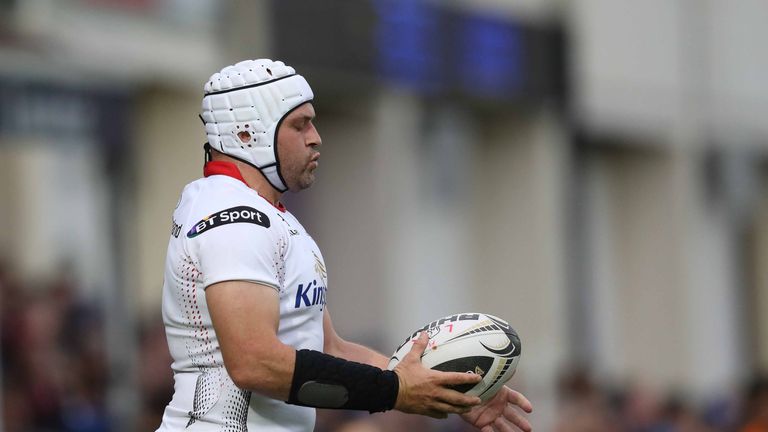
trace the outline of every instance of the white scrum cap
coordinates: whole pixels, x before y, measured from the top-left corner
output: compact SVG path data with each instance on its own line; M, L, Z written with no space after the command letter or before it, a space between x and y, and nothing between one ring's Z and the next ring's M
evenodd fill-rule
M304 103L312 100L314 95L306 80L283 62L266 59L241 61L233 66L227 66L217 73L213 74L205 85L201 114L210 146L218 151L252 165L259 169L273 186L282 192L288 189L280 172L277 144L277 131L283 119L293 110Z

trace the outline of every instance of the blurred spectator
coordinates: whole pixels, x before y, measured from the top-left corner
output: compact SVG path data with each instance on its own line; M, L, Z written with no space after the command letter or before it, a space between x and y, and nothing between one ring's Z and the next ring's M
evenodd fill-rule
M92 432L109 430L105 399L108 382L108 373L101 329L101 318L95 305L87 303L77 296L75 284L68 272L63 271L48 285L24 286L0 265L0 293L2 297L2 334L3 418L6 431L65 431Z
M358 419L349 421L341 425L337 430L337 432L385 432L370 419Z
M630 386L625 396L621 414L623 425L626 431L637 432L648 432L663 431L667 430L662 423L661 414L661 408L662 402L660 397L651 390L641 385L638 384Z
M740 408L738 398L733 394L714 395L705 406L701 415L703 421L713 430L737 430L737 426L741 420L740 417Z
M656 429L661 431L680 432L707 432L711 430L703 421L691 407L687 405L681 397L675 395L668 398L661 411L661 421L659 425Z
M742 432L768 432L768 377L762 376L753 380L748 387L745 396L745 418L744 425L741 429Z
M558 391L560 407L558 420L555 425L555 432L605 432L618 430L612 423L605 396L601 394L587 371L582 368L575 368L566 372L559 378Z
M141 348L140 357L140 381L143 404L143 414L139 423L141 430L154 430L160 425L164 409L172 397L173 391L173 378L171 367L172 359L169 352L165 337L165 327L160 319L149 322L145 325L141 333L140 344Z

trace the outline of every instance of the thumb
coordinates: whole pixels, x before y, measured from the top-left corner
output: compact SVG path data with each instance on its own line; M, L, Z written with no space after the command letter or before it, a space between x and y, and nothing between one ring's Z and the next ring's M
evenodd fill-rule
M411 349L404 359L409 358L414 358L420 362L421 357L426 349L429 339L426 332L421 332L418 337L413 343Z

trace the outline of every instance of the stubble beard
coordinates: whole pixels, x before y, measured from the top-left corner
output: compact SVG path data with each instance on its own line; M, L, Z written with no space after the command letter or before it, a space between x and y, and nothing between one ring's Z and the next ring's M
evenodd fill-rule
M290 190L293 192L298 192L307 189L313 185L315 181L315 176L314 171L310 171L309 169L304 169L298 174L294 177L293 185L290 185Z

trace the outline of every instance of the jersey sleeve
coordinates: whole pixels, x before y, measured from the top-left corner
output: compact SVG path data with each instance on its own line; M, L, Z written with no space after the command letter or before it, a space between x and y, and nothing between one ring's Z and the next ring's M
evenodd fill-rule
M251 207L239 206L218 211L203 219L192 227L187 234L188 240L202 275L204 288L219 282L237 280L253 282L272 287L281 292L284 280L284 259L287 243L278 227L272 226L267 214Z

